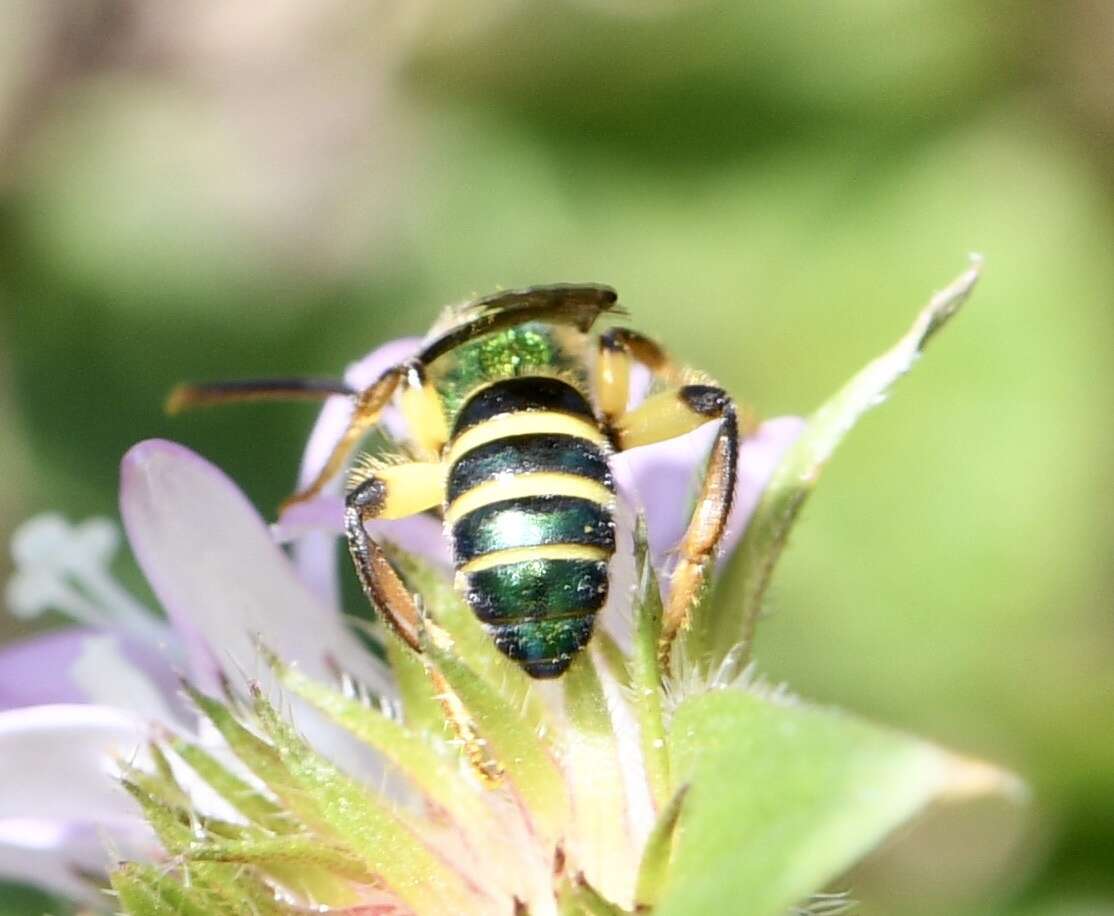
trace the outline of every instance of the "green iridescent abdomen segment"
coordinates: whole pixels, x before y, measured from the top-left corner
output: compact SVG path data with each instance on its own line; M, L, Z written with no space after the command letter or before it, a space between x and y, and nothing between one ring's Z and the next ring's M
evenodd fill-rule
M610 555L615 549L614 521L609 507L587 499L569 496L529 496L509 499L482 506L463 516L452 527L454 558L458 567L485 555L504 550L538 547L545 545L581 545L600 548Z
M594 626L595 614L588 614L583 616L566 618L534 620L488 627L497 648L506 655L519 663L529 676L536 679L547 679L559 677L566 671L575 657L590 641Z
M606 601L608 590L608 565L606 560L540 558L492 567L467 575L466 597L477 616L485 625L500 650L521 665L530 676L536 678L557 677L565 671L577 653L586 646L591 637L596 613Z
M608 590L608 570L606 560L555 558L537 558L499 565L467 574L466 598L479 619L486 624L502 624L518 621L544 618L555 619L598 611L606 601Z

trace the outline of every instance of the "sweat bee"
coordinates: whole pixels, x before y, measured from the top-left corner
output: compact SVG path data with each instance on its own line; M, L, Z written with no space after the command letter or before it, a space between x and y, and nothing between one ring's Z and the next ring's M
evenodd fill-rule
M615 453L682 435L713 419L720 421L701 491L679 548L663 618L661 652L666 660L672 640L685 624L729 515L738 463L739 421L734 403L719 385L692 383L655 341L629 328L613 327L591 337L597 318L623 316L615 290L607 286L560 284L500 292L447 309L415 356L390 368L364 390L354 390L342 381L315 379L252 380L182 385L171 394L168 410L243 400L351 396L354 406L349 424L318 476L286 505L310 499L346 468L363 438L378 424L384 408L396 401L407 423L413 461L357 465L350 476L345 503L345 533L358 578L370 603L411 647L420 652L420 615L413 598L365 527L365 522L440 510L452 551L458 588L499 649L534 679L559 678L591 639L595 618L609 594L609 562L615 551L615 484L609 460ZM632 363L645 365L662 389L628 411Z

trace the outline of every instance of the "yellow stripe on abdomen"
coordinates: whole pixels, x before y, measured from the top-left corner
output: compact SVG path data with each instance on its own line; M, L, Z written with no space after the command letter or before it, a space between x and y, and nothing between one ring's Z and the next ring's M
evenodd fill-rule
M523 497L544 496L570 496L583 498L606 506L614 501L613 491L597 481L573 474L550 472L536 472L532 473L508 474L481 484L467 491L450 504L445 511L445 522L450 525L467 513L491 503Z
M607 560L611 552L603 548L589 545L565 544L550 544L540 546L502 549L476 558L460 567L458 574L464 575L503 565L533 560Z
M466 430L453 441L448 451L447 462L450 466L470 450L498 439L535 434L569 435L584 439L601 446L609 445L607 438L595 424L583 418L555 411L522 411L499 415Z

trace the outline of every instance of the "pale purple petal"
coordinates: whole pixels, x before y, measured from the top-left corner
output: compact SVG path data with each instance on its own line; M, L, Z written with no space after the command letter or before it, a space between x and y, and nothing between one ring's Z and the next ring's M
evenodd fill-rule
M318 531L335 535L341 533L344 527L344 499L337 493L324 493L309 500L292 505L283 512L281 518L271 526L271 533L277 543L291 543L310 533Z
M29 707L0 712L0 819L23 818L95 821L109 827L114 824L134 825L139 818L138 809L116 779L119 771L118 761L135 761L143 758L150 735L147 723L140 717L111 707L67 704Z
M616 456L614 462L620 491L645 513L649 551L657 573L664 580L671 570L674 550L685 532L710 450L718 430L718 421L712 421L691 432L663 442L632 449ZM740 463L734 505L720 553L721 562L736 547L764 489L785 450L794 442L804 428L804 421L796 417L781 417L764 422L754 434L743 441L740 451Z
M88 701L83 692L68 675L69 669L80 655L82 641L96 631L84 628L69 628L34 636L5 645L0 651L0 710L45 704L80 703Z
M393 544L412 554L422 556L447 568L452 564L441 520L425 513L402 519L373 521L366 526L369 533L379 541ZM272 534L277 543L295 543L308 535L317 532L335 536L343 531L344 501L339 495L325 494L305 502L294 505L284 513L280 521L271 526Z
M82 679L75 676L75 668L86 654L92 640L112 640L119 657L158 690L161 699L178 718L184 712L177 698L177 683L171 665L160 650L117 634L108 634L83 627L71 627L37 635L5 645L0 651L0 710L36 705L66 703L85 703L96 701L82 685Z
M289 663L299 663L310 677L327 677L337 664L374 688L386 689L388 683L380 666L345 627L338 613L326 606L301 582L284 553L274 542L266 525L234 483L215 466L185 447L162 440L150 440L132 447L122 461L121 512L132 550L176 630L185 637L194 675L205 689L215 689L221 670L237 682L248 676L267 677L256 654L257 639Z

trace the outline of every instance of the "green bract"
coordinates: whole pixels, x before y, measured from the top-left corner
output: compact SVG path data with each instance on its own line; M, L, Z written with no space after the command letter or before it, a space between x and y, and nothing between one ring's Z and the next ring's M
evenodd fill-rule
M958 308L978 276L974 267L928 305L907 335L817 411L774 475L723 582L695 613L668 675L659 666L660 596L640 532L635 539L639 583L631 598L631 645L626 651L602 632L557 684L534 682L496 650L442 572L395 550L393 560L427 613L421 657L387 635L399 699L387 702L344 683L323 683L262 649L282 693L269 696L255 684L244 698L219 701L188 688L192 701L226 741L231 756L223 760L185 740L168 740L154 752L154 773L130 771L125 782L160 837L170 859L162 866L123 864L111 878L122 908L135 916L301 912L314 906L362 913L471 914L620 914L782 916L821 892L892 830L934 800L1016 788L1005 773L836 711L815 708L761 684L747 666L754 624L767 584L797 512L841 438L913 363L926 342ZM382 784L362 785L316 751L296 727L301 715L319 715L341 728L382 764ZM174 776L184 763L238 813L235 820L201 817Z

